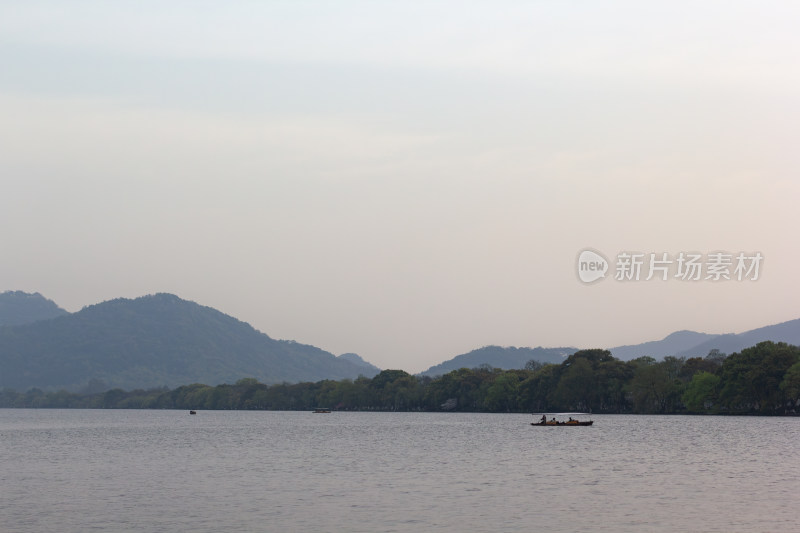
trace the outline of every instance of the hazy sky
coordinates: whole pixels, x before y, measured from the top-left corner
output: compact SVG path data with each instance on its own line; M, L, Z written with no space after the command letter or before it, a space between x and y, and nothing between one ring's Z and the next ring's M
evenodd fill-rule
M800 317L798 214L800 195L800 5L794 2L592 2L170 1L4 1L0 1L0 245L0 290L39 291L70 311L113 298L168 292L230 314L279 339L292 339L336 353L355 352L379 366L417 372L483 345L606 347L658 339L680 328L713 333L738 332ZM681 252L763 255L758 280L687 281L674 277L634 281L614 280L617 255L625 251L677 258ZM577 256L586 247L601 252L611 263L606 278L590 285L578 280Z

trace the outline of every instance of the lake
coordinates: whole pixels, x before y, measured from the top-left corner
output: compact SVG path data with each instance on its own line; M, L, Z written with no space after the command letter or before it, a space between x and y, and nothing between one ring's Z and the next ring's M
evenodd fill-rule
M2 468L0 472L0 529L4 532L76 532L99 531L174 532L266 531L299 532L629 531L634 532L715 531L799 531L800 521L797 504L800 491L800 418L595 415L593 427L532 427L533 416L516 414L292 412L199 411L195 417L185 411L0 409Z

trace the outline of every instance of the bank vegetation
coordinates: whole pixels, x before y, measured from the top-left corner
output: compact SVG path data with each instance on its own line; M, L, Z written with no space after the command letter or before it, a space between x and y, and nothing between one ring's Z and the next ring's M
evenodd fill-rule
M667 357L659 361L647 356L626 362L616 359L606 350L595 349L578 351L559 364L544 364L530 360L525 369L503 370L487 366L459 369L434 378L411 375L402 370L384 370L374 377L287 384L266 385L253 378L244 378L233 384L216 385L192 384L172 389L131 390L116 389L90 394L32 389L22 393L7 389L0 391L0 407L55 408L302 410L324 407L336 410L381 411L532 412L567 412L665 414L691 413L704 414L753 414L772 415L795 414L800 407L800 347L767 341L728 356L715 350L704 357L687 358Z

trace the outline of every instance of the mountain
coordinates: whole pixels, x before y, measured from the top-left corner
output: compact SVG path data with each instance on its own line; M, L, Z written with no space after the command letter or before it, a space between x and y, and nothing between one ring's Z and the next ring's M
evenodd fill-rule
M131 389L164 386L173 387L194 383L213 385L233 382L250 376L266 383L336 380L376 375L363 364L357 364L315 347L291 341L275 340L247 324L214 309L167 294L157 294L134 299L117 299L84 308L79 312L24 325L0 327L0 386L25 391L32 387L75 390L100 381L109 388Z
M49 319L68 314L69 313L50 300L37 293L32 294L19 291L7 291L0 294L0 326L10 326L26 324Z
M486 346L468 353L459 355L454 358L432 367L419 375L433 376L442 375L461 368L475 368L485 364L495 368L508 369L522 369L528 361L533 360L543 363L560 364L568 356L577 351L577 348L542 348Z
M615 358L622 360L631 360L643 356L649 356L658 359L668 356L672 356L693 348L719 336L717 335L708 334L685 330L682 330L671 334L659 341L651 341L636 345L628 345L616 347L609 350Z
M377 375L382 370L378 367L366 361L358 355L354 353L346 353L338 356L339 359L343 359L361 367L363 367L372 375ZM365 375L367 374L365 371Z
M785 342L792 345L800 346L800 318L789 321L756 329L737 334L719 335L712 339L677 354L684 357L705 356L712 349L718 349L722 352L728 354L738 352L747 347L754 346L760 342L768 340L775 342Z
M716 349L728 355L764 341L783 342L794 345L800 345L800 319L789 321L748 331L738 334L721 334L717 335L687 331L681 331L673 333L659 341L653 341L635 345L622 346L610 349L613 356L622 360L630 360L642 356L649 356L659 359L666 356L691 357L705 357L711 350Z
M737 334L710 334L684 330L675 332L660 340L611 348L610 351L615 358L626 361L646 355L660 360L667 356L690 357L706 357L711 350L716 349L725 354L733 353L767 340L795 345L800 345L800 319L764 327ZM524 368L525 364L531 359L544 363L559 364L568 356L577 351L577 348L524 348L488 346L455 357L420 373L420 375L431 376L442 375L460 368L475 368L485 364L495 368L508 369Z

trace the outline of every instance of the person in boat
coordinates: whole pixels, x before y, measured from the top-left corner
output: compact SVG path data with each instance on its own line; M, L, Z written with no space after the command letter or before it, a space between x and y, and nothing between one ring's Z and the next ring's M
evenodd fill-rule
M542 415L541 422L543 424L545 424L547 422L546 415Z

